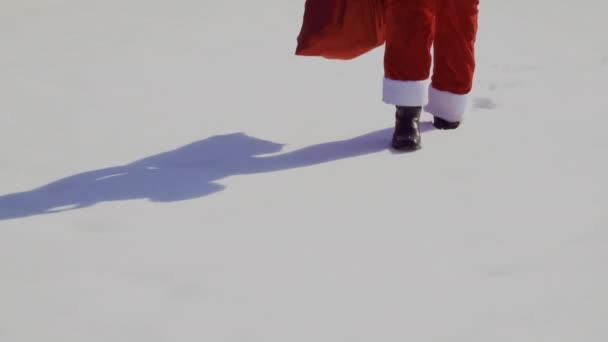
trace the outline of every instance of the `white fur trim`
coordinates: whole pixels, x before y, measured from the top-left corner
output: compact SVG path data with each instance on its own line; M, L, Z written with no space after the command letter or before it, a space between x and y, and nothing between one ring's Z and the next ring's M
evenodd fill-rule
M434 87L430 86L428 91L429 95L429 100L428 105L425 106L424 110L432 115L451 122L457 122L462 121L465 113L467 101L467 95L461 95L435 89Z
M428 91L427 93L428 84L428 80L418 81L401 81L384 78L383 83L383 101L388 104L403 106L423 106L427 104L428 100Z

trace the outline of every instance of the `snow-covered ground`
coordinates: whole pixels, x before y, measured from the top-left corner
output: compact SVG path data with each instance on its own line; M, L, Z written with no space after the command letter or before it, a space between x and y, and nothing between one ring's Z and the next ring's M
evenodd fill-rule
M386 149L393 122L393 108L381 103L382 48L349 63L293 56L303 8L303 1L87 0L3 0L0 21L0 342L177 342L188 341L333 342L337 341L608 342L608 160L608 85L608 48L605 0L482 1L476 84L465 124L455 132L435 131L425 122L424 149L414 154L394 154Z

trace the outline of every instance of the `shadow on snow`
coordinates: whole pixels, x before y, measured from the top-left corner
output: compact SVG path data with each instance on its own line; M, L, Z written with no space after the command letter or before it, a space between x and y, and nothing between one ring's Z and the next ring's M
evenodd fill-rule
M0 196L0 220L14 219L35 215L48 214L89 207L101 202L141 199L148 199L155 202L175 202L203 197L225 189L217 181L230 176L272 172L304 167L349 158L375 153L386 150L392 129L384 129L346 140L325 143L311 146L290 152L268 156L262 156L282 151L283 145L251 137L241 133L214 136L173 150L155 155L123 165L85 172L70 176L29 191ZM431 123L422 123L422 131L432 130Z

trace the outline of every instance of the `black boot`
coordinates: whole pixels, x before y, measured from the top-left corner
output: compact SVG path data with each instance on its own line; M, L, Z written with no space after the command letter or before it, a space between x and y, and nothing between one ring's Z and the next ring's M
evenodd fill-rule
M444 130L449 130L458 128L460 124L461 123L457 121L455 122L451 122L438 117L434 117L433 124L437 129Z
M414 151L421 148L421 139L419 129L419 123L422 107L413 107L397 106L395 130L393 136L391 145L394 148L401 151Z

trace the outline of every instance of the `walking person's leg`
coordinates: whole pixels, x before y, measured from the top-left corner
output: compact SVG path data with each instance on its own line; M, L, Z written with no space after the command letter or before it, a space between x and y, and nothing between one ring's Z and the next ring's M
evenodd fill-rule
M392 143L393 147L402 150L415 150L420 148L419 120L422 107L428 103L428 83L432 61L431 54L435 22L434 17L434 6L435 0L386 0L386 44L384 61L385 73L383 84L383 101L396 106L396 123Z
M464 117L467 101L467 95L472 89L473 79L475 68L475 51L474 47L476 38L479 0L436 0L437 4L436 15L436 28L434 46L434 63L432 83L429 89L429 102L425 109L429 113L433 114L435 118L434 122L436 127L442 129L452 129L457 127Z

